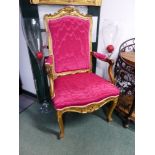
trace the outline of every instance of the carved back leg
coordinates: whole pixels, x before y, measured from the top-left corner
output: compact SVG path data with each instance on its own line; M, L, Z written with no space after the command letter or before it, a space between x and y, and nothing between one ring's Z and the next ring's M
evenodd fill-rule
M111 122L112 120L112 114L117 104L118 100L118 98L116 98L113 102L109 110L108 109L107 118L108 122Z
M59 138L63 138L64 136L64 128L62 116L64 114L60 111L57 111L57 117L60 130Z

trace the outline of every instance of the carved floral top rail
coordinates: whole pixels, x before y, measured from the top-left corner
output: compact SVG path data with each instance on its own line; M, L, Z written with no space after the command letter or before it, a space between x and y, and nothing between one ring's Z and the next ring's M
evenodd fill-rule
M30 3L33 4L56 4L71 5L80 5L95 6L101 6L102 2L102 0L30 0Z

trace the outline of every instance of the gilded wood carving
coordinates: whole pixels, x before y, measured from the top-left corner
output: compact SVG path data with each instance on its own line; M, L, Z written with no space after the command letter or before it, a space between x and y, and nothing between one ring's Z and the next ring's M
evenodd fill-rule
M30 0L30 3L33 4L56 4L71 5L80 5L95 6L101 6L102 0Z
M108 112L107 113L107 119L110 123L112 120L112 115L113 111L115 108L117 104L118 100L118 96L113 96L115 97L110 97L99 102L95 102L85 106L74 107L70 107L64 108L60 110L57 110L57 117L60 130L59 137L59 138L63 138L64 136L64 132L63 117L62 119L63 113L67 112L71 112L86 113L90 113L97 110L101 107L107 103L111 101L113 102Z

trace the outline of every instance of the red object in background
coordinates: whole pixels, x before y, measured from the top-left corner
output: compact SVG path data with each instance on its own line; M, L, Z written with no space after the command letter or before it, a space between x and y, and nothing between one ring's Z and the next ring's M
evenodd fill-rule
M43 53L39 51L36 53L37 58L40 60L43 58Z
M114 46L112 45L108 45L107 48L106 48L109 53L112 53L114 50Z

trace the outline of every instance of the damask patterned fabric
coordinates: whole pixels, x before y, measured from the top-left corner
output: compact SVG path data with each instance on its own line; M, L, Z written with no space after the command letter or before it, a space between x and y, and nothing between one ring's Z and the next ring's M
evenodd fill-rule
M107 98L107 97L114 96L118 96L119 94L119 89L108 81L92 73L77 73L79 74L67 75L62 77L58 77L55 81L54 79L55 96L53 100L55 108L57 109L61 109L70 106L82 106L90 104L92 102L97 102Z
M52 44L53 52L54 56L55 70L57 73L82 69L89 69L90 67L90 45L89 40L90 25L90 21L88 20L81 19L78 17L67 16L56 19L49 20L48 25L52 38Z

